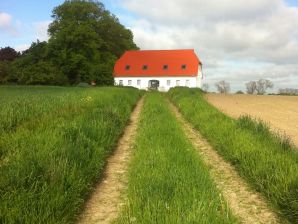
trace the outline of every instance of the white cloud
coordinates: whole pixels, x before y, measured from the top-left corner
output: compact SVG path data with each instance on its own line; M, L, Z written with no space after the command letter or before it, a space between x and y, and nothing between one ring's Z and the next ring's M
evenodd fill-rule
M141 1L135 0L114 0L122 7L134 15L126 20L134 35L136 43L143 49L195 48L204 65L207 82L222 79L230 80L237 88L244 87L243 82L260 78L270 78L276 82L277 89L280 84L279 79L288 80L288 85L298 85L298 79L288 77L298 77L298 7L288 7L283 0L210 0L206 1L202 0L145 0Z
M19 24L15 24L13 20L13 17L9 14L4 12L0 12L0 32L7 33L12 36L16 36L18 35L17 26Z
M37 22L33 24L34 29L35 33L35 38L41 41L46 41L50 38L49 37L47 32L49 24L53 21L39 21L41 22Z
M48 27L51 22L52 21L42 21L33 23L27 24L22 24L23 29L24 28L23 32L25 35L26 31L28 33L32 33L29 38L31 39L30 43L19 44L14 46L15 50L19 51L23 51L29 48L31 44L31 42L35 42L38 38L39 41L47 41L49 38L47 31Z
M30 46L30 44L22 44L14 46L14 49L17 51L21 52L28 49Z
M9 27L11 24L12 20L12 16L9 14L2 12L0 12L0 29L3 28Z
M207 0L209 1L201 0L166 0L162 1L158 0L145 0L141 2L136 0L121 0L122 6L139 15L155 21L163 21L163 23L172 23L174 22L179 24L186 23L199 23L212 20L212 21L225 20L242 20L253 19L264 16L264 14L269 14L277 8L282 2L282 0L252 0L248 1L244 0Z

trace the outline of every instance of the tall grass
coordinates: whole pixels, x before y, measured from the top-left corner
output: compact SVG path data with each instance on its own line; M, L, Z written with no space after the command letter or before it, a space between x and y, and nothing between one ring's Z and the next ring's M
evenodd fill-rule
M17 86L19 87L11 86L0 86L0 133L11 131L14 131L18 126L32 118L35 119L39 116L44 116L48 113L52 112L56 110L61 110L71 104L74 104L88 96L92 91L81 88L50 87L32 86Z
M133 158L129 170L129 184L127 192L127 202L122 213L116 223L136 223L140 224L145 223L167 223L171 224L178 223L200 223L204 224L221 223L237 223L236 219L231 215L226 205L211 178L208 169L203 163L200 157L186 137L174 116L170 111L165 98L158 93L149 93L146 98L142 113L137 136L134 148Z
M78 213L86 197L94 184L99 178L105 164L105 160L113 148L128 120L132 109L140 95L139 91L132 89L110 88L100 88L79 90L75 88L69 92L74 100L67 102L67 106L59 104L55 105L56 100L46 94L44 98L42 93L29 96L35 104L39 102L50 107L42 111L53 111L33 117L33 113L30 119L18 127L15 131L2 133L0 137L0 148L2 152L2 157L0 161L0 223L69 223L73 221ZM52 92L53 96L57 94L53 88ZM18 108L22 111L27 108ZM43 89L49 91L48 87ZM61 99L59 93L57 98ZM0 119L7 119L2 117Z
M238 120L235 120L225 115L211 105L205 100L204 95L199 89L177 88L169 90L169 95L174 104L177 106L187 120L193 124L224 158L231 162L236 168L241 176L245 178L257 191L261 192L278 211L292 223L298 223L298 156L292 144L290 144L289 140L276 135L272 134L264 123L257 122L247 117L243 117Z

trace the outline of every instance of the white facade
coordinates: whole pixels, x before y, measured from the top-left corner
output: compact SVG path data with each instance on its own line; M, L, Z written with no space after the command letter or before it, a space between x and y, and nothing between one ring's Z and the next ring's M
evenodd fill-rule
M201 86L202 74L200 70L197 77L191 76L186 76L164 77L116 77L114 78L115 82L115 85L130 86L140 89L147 90L150 86L150 81L153 80L158 80L159 82L159 86L158 90L161 91L168 91L170 88L178 86L183 86L193 88L201 88Z

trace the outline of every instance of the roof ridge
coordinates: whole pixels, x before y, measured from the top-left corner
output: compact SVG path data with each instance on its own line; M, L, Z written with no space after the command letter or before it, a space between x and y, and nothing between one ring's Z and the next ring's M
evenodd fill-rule
M188 48L190 49L158 49L160 50L155 49L151 50L147 49L143 50L128 50L125 52L134 52L149 51L195 51L195 49L191 48L193 49Z

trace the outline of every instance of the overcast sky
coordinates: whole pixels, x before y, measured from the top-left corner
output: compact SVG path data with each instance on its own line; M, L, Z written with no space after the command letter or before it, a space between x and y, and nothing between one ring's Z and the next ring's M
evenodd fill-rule
M272 80L275 85L275 91L279 88L298 88L298 0L207 0L104 0L103 2L107 8L119 18L121 22L132 30L134 34L135 41L141 49L177 49L194 48L203 64L204 70L204 82L209 84L214 90L214 83L221 80L225 80L231 83L232 90L245 89L244 84L249 81L264 78ZM54 6L61 4L63 0L47 0L43 1L33 0L24 1L20 0L0 0L0 47L11 46L19 50L25 50L35 39L47 40L47 28L51 20L51 12Z

